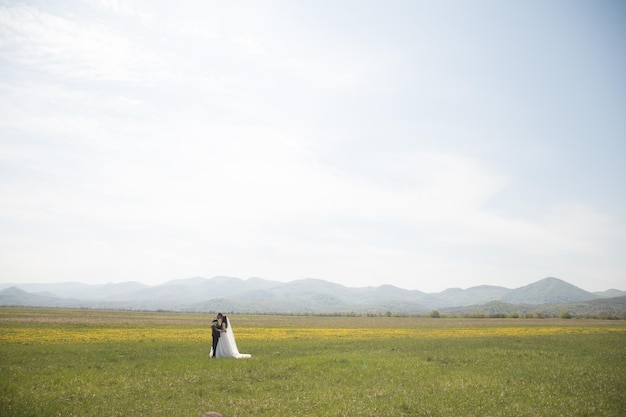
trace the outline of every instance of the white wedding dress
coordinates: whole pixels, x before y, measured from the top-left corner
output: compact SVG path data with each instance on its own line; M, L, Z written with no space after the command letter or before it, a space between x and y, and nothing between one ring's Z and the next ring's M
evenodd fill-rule
M226 325L225 327L226 331L222 332L218 341L215 353L215 357L232 358L249 358L252 356L249 354L243 354L239 352L235 340L234 333L229 320L226 316ZM211 356L213 356L213 349L211 349Z

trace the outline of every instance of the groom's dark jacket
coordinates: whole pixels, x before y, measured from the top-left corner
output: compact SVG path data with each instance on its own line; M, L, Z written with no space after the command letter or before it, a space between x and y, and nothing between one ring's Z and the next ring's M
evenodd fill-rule
M215 353L221 332L217 329L219 329L219 323L217 318L213 319L211 324L212 332L212 342L213 352Z

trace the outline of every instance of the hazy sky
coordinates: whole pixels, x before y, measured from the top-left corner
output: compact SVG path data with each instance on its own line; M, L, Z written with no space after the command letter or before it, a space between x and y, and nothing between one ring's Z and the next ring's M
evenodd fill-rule
M590 291L626 287L626 2L616 1L232 1L0 0L0 282L118 282L134 280L153 285L177 278L223 275L289 281L312 276L354 287L387 284L430 292L486 284L516 288L552 275Z

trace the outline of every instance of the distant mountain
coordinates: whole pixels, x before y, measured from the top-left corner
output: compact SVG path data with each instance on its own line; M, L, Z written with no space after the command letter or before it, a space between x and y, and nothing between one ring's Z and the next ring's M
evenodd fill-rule
M500 314L505 315L511 315L516 314L520 316L526 315L551 316L558 317L561 313L566 312L572 315L584 317L586 316L607 317L620 317L626 309L626 296L611 298L602 298L584 301L549 304L513 304L500 301L494 301L481 305L457 307L442 309L440 313L450 315L459 315L478 316L482 315L491 316Z
M23 306L54 307L81 307L81 302L78 300L66 298L60 298L53 295L30 293L14 286L0 290L0 305Z
M576 301L583 301L598 298L592 293L588 292L557 278L549 277L536 282L522 287L509 292L502 297L501 301L514 304L551 304Z
M624 291L612 290L601 293L590 293L559 279L547 278L517 289L483 285L466 289L454 288L432 294L385 285L374 287L351 288L324 280L308 278L285 283L257 278L242 279L231 277L220 276L209 279L198 277L173 280L160 285L150 286L138 282L98 285L75 283L43 284L0 284L0 305L59 307L74 307L143 310L162 310L211 312L218 311L245 313L378 313L393 312L407 314L416 313L421 314L436 310L448 312L473 311L497 312L506 311L533 311L538 308L569 303L605 302L619 308L619 299L610 295L626 295ZM580 309L597 308L599 304L583 305L576 307Z
M75 282L62 282L64 283L46 284L32 284L28 283L24 284L0 284L0 290L4 288L14 286L30 293L52 296L63 298L71 298L89 300L100 300L110 298L122 297L126 294L132 293L149 287L150 286L137 282L129 282L109 284L87 284Z
M601 292L594 292L594 294L600 297L605 298L613 298L617 297L626 296L626 291L623 291L615 289L611 289Z
M446 290L436 295L436 298L449 306L460 306L482 304L492 301L500 300L513 290L502 287L482 285L466 289L452 288Z
M553 304L544 308L543 311L547 314L555 315L565 311L579 315L600 315L605 314L619 317L626 309L626 295L618 297L596 299L578 302L572 302L557 304Z

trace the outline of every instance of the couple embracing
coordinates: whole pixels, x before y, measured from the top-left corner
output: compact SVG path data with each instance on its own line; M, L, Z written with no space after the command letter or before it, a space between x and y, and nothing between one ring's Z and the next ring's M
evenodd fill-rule
M212 331L212 340L213 342L210 357L222 357L245 358L251 357L251 354L243 354L239 353L235 340L233 332L228 317L219 312L216 317L212 321L211 325Z

